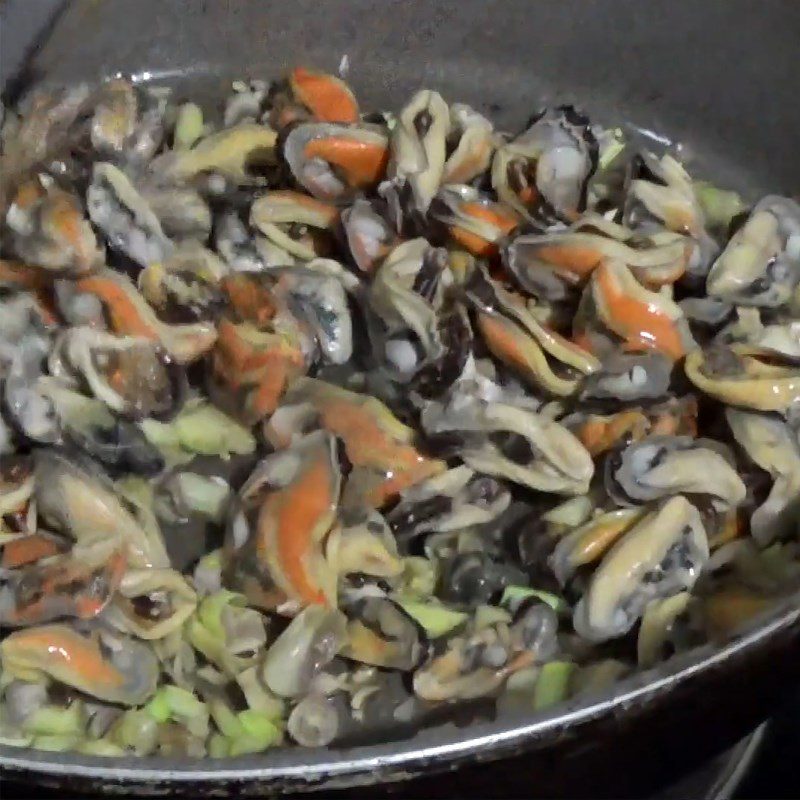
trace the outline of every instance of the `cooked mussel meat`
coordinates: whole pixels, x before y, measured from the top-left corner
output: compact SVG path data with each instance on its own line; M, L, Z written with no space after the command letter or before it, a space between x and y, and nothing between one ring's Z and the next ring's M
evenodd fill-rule
M50 555L15 568L0 580L0 624L12 627L27 627L65 618L91 619L100 613L120 586L127 562L125 548L112 538L110 541L96 541L86 545L76 545L69 553Z
M334 205L309 197L302 192L284 191L270 191L256 200L251 207L250 218L251 222L274 246L287 254L287 259L294 258L305 261L326 254L331 245L325 236L337 227L339 220L339 211Z
M425 656L427 644L424 632L417 622L398 605L388 599L377 597L366 597L355 600L345 611L348 617L346 641L341 651L343 657L362 663L380 667L407 670L414 669Z
M642 151L631 163L624 213L625 223L634 228L646 226L654 221L662 224L670 231L698 236L703 232L703 214L690 177L681 163L668 153L659 159L652 152Z
M773 415L760 414L729 407L724 413L735 439L755 464L769 474L773 481L769 495L761 506L754 511L750 520L750 531L758 543L767 544L775 539L791 535L800 509L800 440L785 422Z
M602 641L624 635L635 623L651 600L676 594L693 586L709 554L707 538L699 510L679 494L663 502L632 526L609 550L592 576L585 594L575 607L573 622L576 632L590 641Z
M450 129L447 137L448 153L442 178L442 184L467 184L485 172L490 165L494 147L492 122L466 104L455 103L450 108Z
M442 187L435 197L429 209L429 216L444 227L446 234L453 244L478 257L494 258L499 252L499 243L520 226L520 218L513 209L493 200L472 187L467 185L450 184Z
M496 479L477 474L466 465L461 465L426 480L403 491L398 502L387 515L387 519L399 542L407 543L416 537L429 533L454 531L493 522L510 504L510 494Z
M422 214L426 212L442 180L445 168L446 140L450 125L450 113L446 103L438 92L423 89L416 93L400 113L391 135L391 160L389 164L389 177L399 184L409 186L414 209Z
M155 174L159 174L166 180L188 182L206 175L217 175L237 185L249 185L263 183L262 173L277 163L276 143L278 134L267 125L248 122L242 122L201 138L192 148L165 153L150 163L150 169Z
M78 276L92 272L103 264L104 254L76 196L58 187L50 176L39 176L20 186L5 216L5 222L11 233L9 246L18 258L54 275Z
M165 235L158 218L136 189L124 172L112 164L100 162L94 165L92 181L87 190L86 201L88 212L92 221L105 235L110 245L123 253L142 266L166 259L172 248L172 243Z
M319 380L306 378L297 380L286 395L282 406L273 414L265 428L266 437L274 446L285 447L296 435L319 426L342 440L347 457L352 467L344 500L346 505L364 503L376 507L382 506L404 489L444 470L443 462L426 456L415 447L415 432L399 421L386 406L375 398L352 392Z
M617 341L622 340L624 349L640 352L655 351L663 354L675 362L696 346L680 306L661 293L651 291L642 286L625 264L618 261L604 261L593 273L584 295L585 300L583 312L588 318L576 326L583 339L589 342L593 351L600 349L587 332L599 325L601 337L605 328Z
M534 411L503 402L487 402L455 391L446 403L430 403L422 412L422 424L429 436L447 434L456 446L466 464L474 470L510 480L533 489L561 494L580 494L586 491L594 471L591 457L576 437L560 424Z
M129 565L139 567L167 567L169 560L159 531L148 531L128 508L128 504L92 462L75 454L53 448L37 451L35 457L35 495L38 511L47 524L67 534L79 544L109 539L120 542L127 550Z
M618 455L607 460L606 481L609 494L624 505L648 502L675 494L708 496L717 509L727 510L743 503L746 496L746 486L732 465L733 457L714 441L678 436L650 436L625 448Z
M584 377L600 370L600 362L591 354L559 334L542 326L529 311L522 297L506 290L476 269L464 288L467 296L476 309L476 326L489 350L499 359L536 387L555 396L568 396L577 392Z
M286 137L283 148L284 157L296 182L319 200L344 202L353 198L358 192L375 187L384 177L389 159L389 141L385 131L376 125L347 126L329 123L305 123L297 126Z
M768 196L758 203L745 223L731 238L728 244L711 268L707 278L707 294L733 303L774 308L788 303L796 286L800 283L800 205L788 198Z
M341 212L341 219L350 253L358 269L367 274L373 273L397 242L397 235L382 214L376 209L375 204L363 199L357 199L351 206Z
M269 456L260 463L241 491L241 510L233 514L226 543L227 569L232 583L244 593L253 604L272 610L287 600L301 606L316 604L334 607L336 598L335 576L323 555L323 540L333 524L339 501L341 477L334 437L320 431L311 434L288 449Z
M13 632L0 643L0 659L6 674L25 679L45 675L61 683L104 701L129 706L142 705L155 691L159 672L156 657L147 645L100 629L84 635L64 624L53 624L33 627Z
M441 351L436 313L442 308L444 293L452 279L444 250L433 248L423 239L413 239L399 245L390 252L376 273L369 289L368 302L373 318L371 324L374 331L374 345L382 355L382 362L399 380L407 380L417 372L421 366L440 355Z
M106 404L99 400L81 394L51 378L44 378L40 383L40 393L51 402L59 423L61 436L64 442L79 448L93 458L101 462L110 473L132 472L147 475L156 474L164 468L164 459L158 449L149 442L140 428L134 423L111 412Z
M65 337L64 352L69 363L95 397L105 403L111 411L133 418L151 417L160 418L173 415L183 402L184 390L184 377L180 369L150 339L133 336L116 336L87 327L77 327L69 330Z
M561 218L572 219L585 206L588 181L597 166L598 144L587 118L570 105L542 111L534 118L524 132L509 142L498 147L493 160L491 172L492 184L499 198L526 217L554 214Z
M800 401L800 361L792 357L744 344L716 345L690 353L685 360L684 367L687 377L699 390L721 402L734 406L761 411L776 411L786 413Z

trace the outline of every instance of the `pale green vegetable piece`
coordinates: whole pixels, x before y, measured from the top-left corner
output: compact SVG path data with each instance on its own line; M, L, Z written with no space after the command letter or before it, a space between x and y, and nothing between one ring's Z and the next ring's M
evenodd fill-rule
M95 740L88 740L79 744L77 748L79 752L89 755L108 757L116 757L125 755L125 750L114 743L105 739L99 739Z
M194 717L208 712L204 703L194 696L192 692L174 685L166 685L163 689L173 716L186 717Z
M540 671L539 667L535 666L519 670L510 675L506 683L505 692L517 696L526 696L529 698L534 694Z
M190 472L179 472L174 478L181 498L187 508L217 522L223 521L224 514L231 491L229 486L223 481L219 479Z
M282 730L270 713L249 709L234 714L221 698L211 698L209 704L212 715L221 732L212 735L208 743L209 754L215 757L220 757L259 752L281 743L283 738Z
M556 704L567 698L569 691L569 685L571 677L575 669L575 664L571 662L559 661L553 661L544 664L541 669L534 689L533 708L539 710Z
M212 551L201 557L194 569L193 577L196 590L202 595L209 596L219 590L221 583L222 555L222 548Z
M173 463L181 460L179 453L227 456L234 454L249 454L255 450L255 439L248 429L206 401L200 400L188 401L176 418L167 423L149 419L143 420L140 425L148 440L164 452L165 456L172 456Z
M537 680L540 670L538 665L518 670L510 675L502 692L497 699L497 710L502 713L515 712L522 710L529 710L532 704Z
M183 725L192 735L204 737L208 732L208 721L209 713L205 703L198 699L189 691L178 686L168 685L160 688L145 707L145 711L157 722L165 722L170 719Z
M170 718L171 712L169 702L163 690L158 690L157 692L146 705L143 709L155 720L161 723L165 722Z
M138 755L146 755L153 752L157 746L158 728L158 722L148 711L144 709L133 709L126 711L114 725L109 738L124 748L131 749Z
M741 197L737 192L721 189L703 181L696 181L694 185L697 198L704 213L707 222L710 227L727 228L733 218L738 214L744 211L746 207Z
M203 624L198 617L194 616L188 621L186 629L187 637L191 645L199 652L216 663L221 656L224 646L224 640L221 641L219 637L215 635L213 631Z
M203 114L201 108L195 103L187 102L180 106L177 116L174 135L174 145L176 149L188 149L203 135Z
M185 449L198 453L209 455L232 453L241 454L250 454L255 448L255 439L249 430L209 403L202 403L194 406L187 406L177 417L174 422L180 443Z
M403 558L403 573L401 577L401 590L403 595L417 599L425 599L430 597L434 594L439 572L434 562L426 558L417 556Z
M422 602L398 597L397 603L403 610L424 628L428 635L434 638L445 635L463 623L468 617L467 613L448 608L435 602Z
M569 610L565 600L557 595L544 591L522 586L511 585L505 588L501 599L501 605L507 605L514 601L518 601L531 597L536 597L552 607L556 612L564 612Z
M238 713L238 718L246 734L250 736L274 743L280 740L281 736L281 731L270 718L268 714L251 709L246 709Z
M170 719L185 726L189 732L198 737L205 737L208 731L209 711L206 704L196 698L192 692L175 685L167 685L161 687L144 708L156 721L163 723Z
M15 747L25 747L29 746L33 738L31 734L26 734L9 730L0 730L0 745L5 745Z
M263 624L258 611L246 607L244 596L223 589L208 596L201 602L196 614L191 617L186 627L186 635L190 644L207 659L229 676L233 677L253 663L255 658L252 654L238 655L237 648L243 643L227 641L226 627L223 623L223 612L227 622L235 627L240 624L260 628L264 639ZM256 649L260 642L253 640L252 645Z
M236 738L231 741L230 746L229 755L233 756L251 753L261 752L273 746L280 744L282 737L280 731L275 727L268 736L258 736L250 734L245 734Z
M176 431L170 424L157 421L153 419L146 419L141 421L139 425L149 442L159 449L165 459L168 466L173 467L183 464L191 460L194 454L183 449Z
M202 563L210 568L220 568L222 561L222 548L218 548L208 553L201 558L199 563Z
M474 620L475 628L480 630L496 624L509 624L512 620L512 616L507 610L498 606L488 605L479 605L475 611Z
M164 422L149 418L140 421L139 425L150 442L160 448L169 448L180 449L180 440L176 429L172 423Z
M579 496L566 500L543 514L542 519L548 522L552 528L557 528L561 534L576 527L587 521L595 505L588 496Z
M593 663L577 668L572 681L572 691L574 695L581 694L592 694L602 691L622 678L630 670L627 664L614 659L606 659L601 661Z
M251 666L244 670L236 676L236 680L246 699L249 708L263 713L270 719L278 723L282 718L285 711L285 705L283 700L272 693L261 679L258 666Z
M224 629L221 617L223 608L229 604L244 606L246 601L243 595L223 589L218 592L205 598L200 604L197 611L198 617L203 626L216 637L224 637Z
M216 726L224 736L231 738L235 737L244 733L244 728L238 717L221 698L210 698L208 701L209 710Z
M213 758L223 758L230 755L230 744L228 739L223 735L219 733L215 733L210 738L208 745L208 753Z
M610 166L617 157L625 148L625 143L623 131L619 128L612 130L613 137L612 141L604 150L599 159L598 168L603 170Z
M31 744L33 748L54 752L62 752L76 749L80 740L80 736L67 734L65 735L42 735L34 737Z
M760 554L762 563L770 575L775 578L776 582L787 581L797 576L799 567L798 563L787 550L791 548L784 543L776 542L763 550Z
M26 719L23 727L27 732L37 735L78 735L84 732L86 721L83 705L80 701L74 701L67 708L49 705L38 708Z
M282 731L270 713L247 709L235 715L221 698L211 698L208 703L213 718L220 732L213 734L209 742L209 753L214 757L260 752L281 742L283 737Z
M646 607L643 614L637 640L637 657L640 666L644 668L652 667L663 658L663 648L668 637L670 628L678 616L684 612L690 603L691 595L687 592L682 592L671 597L652 600Z

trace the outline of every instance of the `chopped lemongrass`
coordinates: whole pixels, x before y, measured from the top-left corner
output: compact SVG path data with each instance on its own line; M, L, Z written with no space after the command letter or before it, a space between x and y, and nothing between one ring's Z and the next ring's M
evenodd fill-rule
M203 114L201 109L196 103L188 102L180 106L178 111L174 134L174 144L176 149L189 149L203 134Z
M418 556L412 556L403 559L403 573L401 579L402 590L404 595L418 599L425 599L430 597L434 594L438 577L438 571L434 562L429 559Z
M227 737L233 738L244 733L244 728L237 714L234 713L224 701L219 698L210 698L207 703L212 718L215 724L222 734Z
M448 608L436 602L421 602L398 597L397 602L403 610L425 629L429 636L436 638L444 635L461 625L468 619L468 615L464 612Z
M209 740L208 747L208 754L214 758L222 758L230 755L230 740L225 736L219 733L213 733Z
M157 743L159 721L151 713L146 707L142 709L132 709L125 712L122 716L112 727L109 737L124 748L132 750L138 755L147 755L155 750ZM167 713L167 719L169 714L168 704L164 701L163 705Z
M171 717L171 708L165 692L160 689L147 704L144 709L150 716L158 722L165 722Z
M238 715L238 719L247 734L253 737L259 738L266 741L275 742L279 741L282 733L268 714L251 709L242 710Z
M539 673L534 689L533 706L537 710L549 707L562 701L568 697L570 680L575 668L575 663L563 661L553 661L544 664Z
M234 756L261 752L280 743L280 735L276 728L277 735L266 738L245 734L230 741L229 755Z
M25 721L23 727L26 731L36 735L53 735L82 734L87 721L81 701L75 701L65 708L50 705L41 707L32 712Z
M125 755L125 750L116 744L105 739L98 739L96 740L87 740L78 745L78 751L84 754L107 757L116 757Z
M206 710L204 703L196 698L192 692L175 685L170 685L163 687L163 691L172 714L184 717L191 717L202 713Z
M606 659L601 661L577 667L572 682L572 694L591 694L599 692L612 685L629 671L629 666L622 662L612 659Z
M746 207L741 197L737 192L721 189L703 181L695 181L694 187L698 200L706 218L706 222L711 226L717 228L727 228L733 218L744 211Z
M193 452L210 455L233 453L238 454L247 454L253 452L256 442L249 430L207 402L185 408L173 422L180 442L184 448Z
M567 605L564 599L557 595L545 591L523 586L511 585L505 588L501 600L501 605L510 605L531 597L536 597L553 608L556 612L563 612L567 610Z
M31 746L38 749L55 752L62 752L76 749L80 741L80 737L74 734L72 735L68 734L60 735L54 734L52 735L43 735L35 736L32 741Z
M497 624L507 624L511 622L512 616L509 611L498 606L488 605L483 604L478 606L474 615L474 623L476 629L482 629Z

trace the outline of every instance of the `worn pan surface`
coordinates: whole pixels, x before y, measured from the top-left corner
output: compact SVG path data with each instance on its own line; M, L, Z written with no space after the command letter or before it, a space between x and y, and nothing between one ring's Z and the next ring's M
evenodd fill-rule
M366 106L396 106L423 84L480 108L505 126L517 126L546 101L576 102L600 120L626 119L639 127L685 143L700 172L754 196L767 190L795 194L800 190L800 111L796 83L800 68L800 5L792 0L759 5L745 0L649 0L563 0L559 3L398 0L295 0L291 3L263 0L73 0L7 0L0 4L2 78L7 98L35 79L61 83L97 79L119 72L214 98L232 77L271 77L298 61L334 71L345 54L351 63L349 79ZM110 792L233 795L325 789L329 796L345 787L408 779L461 768L451 781L456 793L479 787L485 762L525 753L515 768L531 771L531 796L562 793L569 776L595 769L597 778L634 774L653 754L669 752L675 768L719 751L766 714L794 673L800 649L800 594L723 648L704 647L631 679L588 703L560 706L548 714L511 716L461 727L445 722L390 741L337 750L289 749L229 760L107 759L0 747L0 763L5 775L81 790L100 788Z

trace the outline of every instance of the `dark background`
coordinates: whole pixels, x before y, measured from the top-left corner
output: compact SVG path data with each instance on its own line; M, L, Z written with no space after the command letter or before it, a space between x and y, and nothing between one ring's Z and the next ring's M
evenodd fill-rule
M751 772L746 778L735 797L744 799L767 798L800 798L800 691L798 691L775 718L767 734L763 748Z

